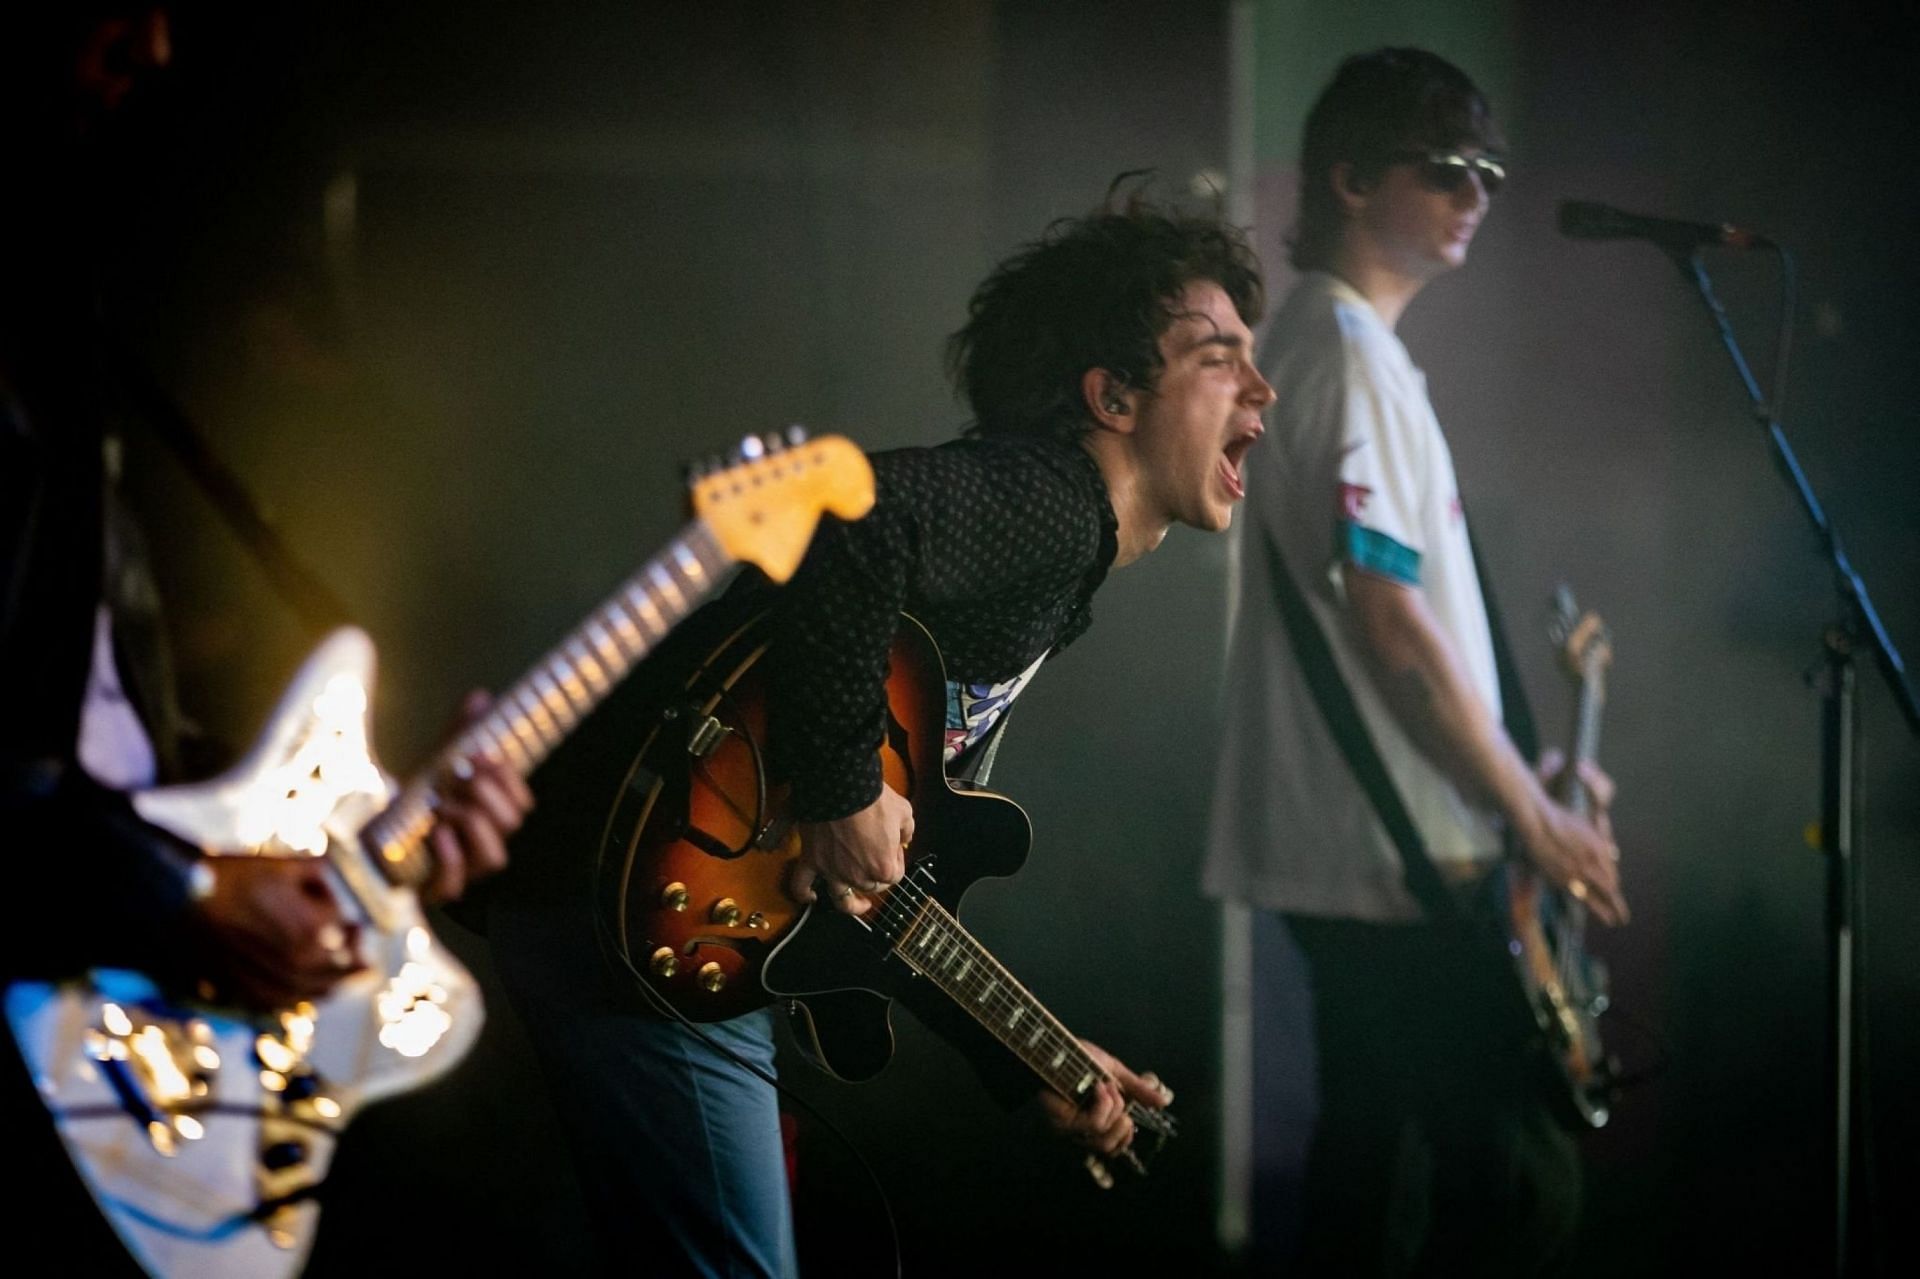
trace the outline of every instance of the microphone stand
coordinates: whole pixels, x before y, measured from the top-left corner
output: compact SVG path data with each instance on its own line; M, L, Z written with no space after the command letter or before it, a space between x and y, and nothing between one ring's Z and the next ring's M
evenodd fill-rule
M1851 1275L1859 1248L1853 1231L1856 1206L1854 1127L1858 1118L1856 1032L1864 1006L1860 959L1864 946L1857 860L1862 848L1859 821L1864 805L1859 696L1855 659L1863 644L1875 660L1911 732L1920 738L1920 709L1901 658L1850 561L1739 348L1726 313L1716 297L1697 248L1663 245L1681 272L1697 290L1751 402L1754 418L1766 433L1775 466L1797 496L1833 569L1838 610L1822 634L1824 678L1818 683L1823 705L1821 850L1827 859L1826 908L1830 969L1829 1065L1832 1073L1834 1272L1838 1277Z

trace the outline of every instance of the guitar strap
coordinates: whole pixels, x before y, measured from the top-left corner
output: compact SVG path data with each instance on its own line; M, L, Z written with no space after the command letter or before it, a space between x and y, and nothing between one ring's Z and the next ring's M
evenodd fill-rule
M1468 523L1469 545L1489 627L1492 648L1501 695L1505 730L1525 760L1536 760L1539 754L1539 738L1530 703L1514 662L1511 648L1491 579L1485 568L1478 541Z
M1263 530L1262 539L1281 615L1321 716L1399 853L1407 887L1429 918L1437 922L1465 923L1465 912L1437 869L1341 675L1328 642L1299 589L1270 530ZM1486 605L1508 732L1529 759L1538 745L1531 712L1511 657L1492 592L1470 531L1470 542Z
M292 552L238 477L214 452L179 405L162 389L145 366L122 347L116 346L114 364L134 418L147 426L155 437L173 454L208 499L213 508L262 569L271 588L315 633L323 633L351 621L351 611L318 574Z

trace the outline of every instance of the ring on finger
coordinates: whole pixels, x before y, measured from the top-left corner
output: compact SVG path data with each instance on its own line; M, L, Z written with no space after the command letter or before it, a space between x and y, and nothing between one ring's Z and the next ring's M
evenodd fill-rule
M1588 895L1588 887L1584 880L1576 878L1569 882L1568 889L1569 894L1578 901L1584 902Z

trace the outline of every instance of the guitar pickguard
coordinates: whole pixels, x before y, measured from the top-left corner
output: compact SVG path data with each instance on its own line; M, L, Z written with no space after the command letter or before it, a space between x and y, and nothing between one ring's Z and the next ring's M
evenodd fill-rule
M142 816L216 856L301 856L322 859L346 914L358 925L366 970L346 980L326 999L259 1019L180 1004L137 973L98 970L82 982L13 984L6 992L6 1013L32 1078L81 1176L133 1257L152 1273L269 1275L297 1270L311 1245L318 1213L310 1192L325 1177L339 1132L361 1105L432 1079L455 1065L472 1045L483 1017L478 989L465 969L432 935L411 892L389 886L354 834L394 790L368 750L366 724L374 654L364 634L347 629L330 636L297 673L252 752L225 775L205 783L140 792L132 801Z

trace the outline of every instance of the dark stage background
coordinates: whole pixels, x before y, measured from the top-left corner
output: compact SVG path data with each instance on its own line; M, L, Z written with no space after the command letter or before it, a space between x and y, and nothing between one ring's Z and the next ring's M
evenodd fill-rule
M1462 274L1436 284L1401 327L1431 386L1545 721L1565 714L1540 628L1549 587L1565 578L1610 619L1617 650L1606 739L1636 924L1605 941L1623 1005L1664 1045L1670 1063L1591 1144L1591 1224L1581 1272L1819 1268L1826 1216L1822 866L1801 833L1817 813L1817 701L1803 684L1833 597L1800 515L1775 474L1697 303L1653 248L1566 242L1551 225L1561 195L1767 230L1800 254L1802 286L1787 427L1898 641L1920 649L1918 437L1920 276L1910 244L1915 41L1903 7L1869 4L1361 5L1006 2L516 6L430 2L226 20L190 7L179 15L174 141L154 140L120 301L163 374L382 645L379 739L392 767L420 757L461 690L505 683L676 527L679 462L797 420L877 448L947 439L965 420L941 379L940 346L985 270L1056 216L1086 211L1121 170L1152 168L1166 194L1205 190L1228 170L1230 20L1250 19L1258 232L1279 293L1299 114L1344 50L1390 41L1426 41L1482 78L1512 136L1515 173ZM1273 1268L1271 1257L1231 1260L1216 1243L1218 1133L1242 1113L1220 1090L1220 912L1196 895L1219 678L1227 542L1183 531L1101 590L1094 626L1022 700L996 779L1030 809L1039 837L1028 871L969 903L974 930L1072 1026L1174 1085L1185 1132L1148 1180L1101 1196L1032 1116L1002 1116L949 1049L908 1024L889 1074L856 1091L792 1065L790 1081L860 1147L887 1186L909 1275L1067 1264L1125 1274ZM314 1273L574 1271L588 1264L575 1192L520 1031L500 997L480 1052L450 1081L362 1117L344 1146ZM1866 670L1870 1143L1886 1256L1901 1256L1913 1156L1920 892L1920 754ZM244 740L309 641L165 466L152 486L186 555L172 565L185 673L207 723ZM1285 938L1261 935L1259 1073L1296 1101L1259 1119L1256 1237L1284 1241L1285 1200L1309 1122L1311 1061ZM813 1274L886 1273L888 1237L864 1174L815 1119L803 1117L799 1197ZM1714 267L1763 380L1773 351L1775 284L1766 258L1726 256ZM1620 1026L1620 1046L1645 1060L1647 1038ZM454 931L484 977L484 946Z

